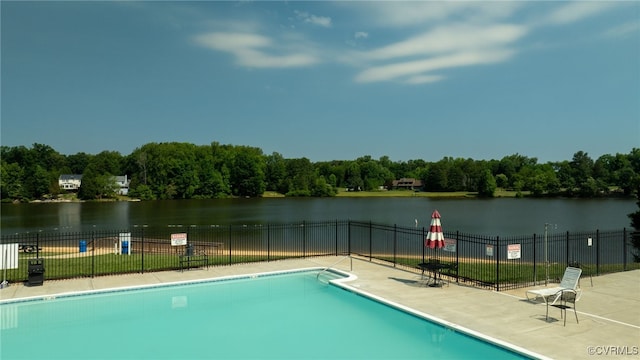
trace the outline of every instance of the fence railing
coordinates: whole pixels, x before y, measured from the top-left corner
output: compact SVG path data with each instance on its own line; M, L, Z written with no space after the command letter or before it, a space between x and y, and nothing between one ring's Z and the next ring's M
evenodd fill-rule
M418 264L433 260L454 265L443 275L451 280L494 289L498 291L559 280L568 264L580 266L586 276L640 268L640 264L632 262L634 249L629 245L629 230L554 233L504 237L475 235L458 232L445 232L445 248L433 249L424 246L427 229L351 221L331 221L288 224L168 227L154 228L139 226L123 230L80 232L40 232L2 236L0 242L0 276L10 282L26 281L28 277L28 259L43 259L46 280L183 269L185 265L183 261L185 255L204 257L207 266L215 266L274 260L346 254L356 255L372 261L380 261L405 270L418 271ZM199 262L186 262L186 267L201 266Z

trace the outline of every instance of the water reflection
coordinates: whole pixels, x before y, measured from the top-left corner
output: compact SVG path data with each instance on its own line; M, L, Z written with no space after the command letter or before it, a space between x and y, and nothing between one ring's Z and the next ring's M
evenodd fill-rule
M552 224L551 232L579 231L599 229L606 230L629 228L628 214L638 209L633 199L445 199L409 198L323 198L302 199L278 198L274 199L235 199L132 202L36 204L2 204L1 226L3 234L33 231L112 229L125 230L135 226L162 227L171 226L214 226L346 220L368 221L405 227L413 227L428 228L431 212L437 209L442 216L442 225L445 231L458 231L467 233L493 235L523 235L544 232L544 224Z
M58 225L57 230L64 231L79 231L82 226L82 207L83 203L64 203L57 207L58 221Z

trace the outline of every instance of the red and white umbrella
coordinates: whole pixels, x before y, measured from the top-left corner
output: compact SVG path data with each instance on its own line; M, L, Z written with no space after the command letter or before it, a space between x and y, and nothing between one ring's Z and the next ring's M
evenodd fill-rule
M440 219L441 217L438 211L434 210L431 217L431 221L429 231L426 237L425 242L425 247L434 248L440 248L444 247L444 237L443 233Z

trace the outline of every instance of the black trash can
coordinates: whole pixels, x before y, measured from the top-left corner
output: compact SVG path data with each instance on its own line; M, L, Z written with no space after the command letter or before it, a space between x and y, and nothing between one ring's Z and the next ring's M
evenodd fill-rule
M186 256L193 256L194 254L194 249L193 244L188 243L186 247Z
M29 259L28 262L28 286L36 286L43 285L45 268L44 267L44 259Z

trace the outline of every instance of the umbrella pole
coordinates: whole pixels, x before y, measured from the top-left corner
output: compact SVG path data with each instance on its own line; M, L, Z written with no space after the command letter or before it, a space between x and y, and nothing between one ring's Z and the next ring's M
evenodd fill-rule
M545 286L549 285L548 284L549 276L549 272L548 251L548 223L545 223L544 238L544 243L545 263Z

